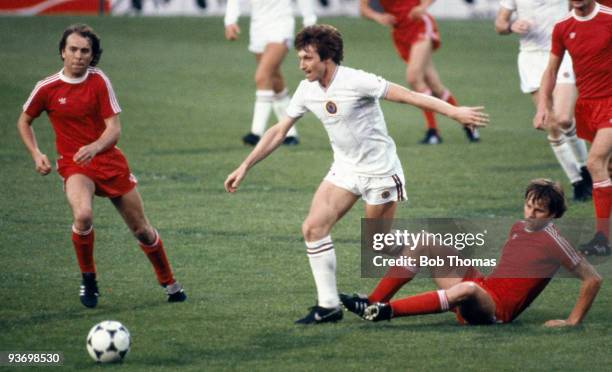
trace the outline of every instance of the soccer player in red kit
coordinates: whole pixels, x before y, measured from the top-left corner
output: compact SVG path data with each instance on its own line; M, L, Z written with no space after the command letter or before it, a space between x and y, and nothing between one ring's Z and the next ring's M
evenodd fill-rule
M361 15L382 25L392 27L392 38L396 49L399 55L405 62L407 66L406 73L406 79L412 90L434 96L456 106L457 102L451 92L444 86L432 61L432 52L440 47L440 37L435 20L427 12L427 8L432 4L434 0L380 0L379 2L385 13L379 12L370 7L369 0L360 0L360 11ZM442 140L440 136L435 115L432 111L423 110L427 126L426 134L421 143L426 144L439 144ZM477 129L463 127L470 142L479 142L479 134Z
M169 302L181 302L187 299L181 285L175 280L158 232L151 226L144 213L142 200L136 187L137 181L131 173L125 158L116 145L120 135L121 128L118 115L121 110L109 79L101 70L95 67L100 59L102 51L99 38L89 26L80 24L68 27L64 32L59 44L59 50L63 65L63 70L38 82L25 104L17 124L20 135L34 161L37 172L46 176L52 170L49 158L39 149L31 124L45 110L55 132L58 156L56 164L57 171L63 179L66 196L73 214L72 239L82 277L80 300L84 306L92 308L97 305L98 291L94 258L93 194L110 199L134 235L153 266L159 283L166 289Z
M548 121L555 120L552 110L552 95L555 85L555 78L566 49L572 58L578 92L575 113L577 136L592 143L586 164L593 180L593 203L597 220L595 236L591 241L581 246L579 250L588 255L609 255L611 250L609 244L609 222L612 205L612 181L610 177L612 169L612 9L591 0L573 0L569 2L573 10L567 16L556 24L553 30L551 51L547 68L543 75L542 79L538 109L533 121L536 128L544 126Z
M395 283L384 277L367 300L368 307L357 306L358 297L342 296L343 302L348 309L372 321L388 320L396 317L454 311L461 324L481 324L509 323L521 314L544 289L558 270L562 266L582 281L578 301L566 320L550 320L544 324L549 327L571 326L580 323L584 318L599 290L602 279L592 266L576 252L553 224L550 219L562 217L566 209L563 191L559 185L549 180L539 179L531 182L525 193L524 210L524 220L514 223L502 250L498 265L489 276L483 277L474 267L467 269L464 277L444 278L433 278L440 289L388 302L390 299L409 278L395 278Z

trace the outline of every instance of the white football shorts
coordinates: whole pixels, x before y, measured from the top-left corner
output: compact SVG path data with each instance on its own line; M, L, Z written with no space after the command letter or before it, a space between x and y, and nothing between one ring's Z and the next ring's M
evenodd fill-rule
M521 51L518 56L518 66L520 78L521 89L523 93L533 93L539 89L542 77L548 63L549 51ZM566 51L558 72L556 84L575 84L575 77L571 58Z
M360 195L367 204L376 205L384 204L393 201L403 201L407 199L406 195L404 174L401 167L396 167L393 174L389 176L379 177L368 177L356 175L354 173L343 171L341 167L333 165L324 179L329 182L356 195Z
M285 44L287 48L291 49L294 37L295 21L293 18L284 18L274 22L268 23L263 23L259 22L255 24L251 23L250 36L250 40L248 48L250 52L258 54L263 53L267 44L272 43L280 43Z

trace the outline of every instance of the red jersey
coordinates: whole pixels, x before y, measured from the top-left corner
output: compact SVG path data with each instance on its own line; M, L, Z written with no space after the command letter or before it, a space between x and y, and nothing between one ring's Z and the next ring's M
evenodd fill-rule
M580 98L586 99L612 97L612 8L597 4L593 12L584 18L576 15L574 10L565 18L558 22L553 29L551 53L561 58L566 49L571 56L576 77L576 83Z
M598 3L607 7L612 7L612 0L597 0Z
M501 321L510 321L515 318L538 296L558 270L562 266L569 270L574 269L582 259L552 223L543 229L538 231L532 232L525 230L524 221L514 223L507 240L503 247L499 263L493 272L483 280L485 287L494 293L497 298Z
M106 128L104 120L118 114L121 110L116 98L110 81L100 69L90 67L82 78L73 79L63 76L62 71L48 77L37 84L23 107L23 111L28 115L34 118L38 117L42 111L46 111L53 126L56 137L56 150L61 157L71 159L78 149L97 140ZM110 150L116 149L113 146Z
M397 22L394 27L399 28L410 22L408 15L413 8L421 4L421 0L380 0L379 2L382 7L386 13L389 13L396 17Z

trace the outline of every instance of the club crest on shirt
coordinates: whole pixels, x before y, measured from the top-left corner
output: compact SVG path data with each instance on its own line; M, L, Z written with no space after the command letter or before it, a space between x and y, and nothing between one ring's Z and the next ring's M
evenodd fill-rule
M390 192L388 191L384 191L381 195L382 198L385 199L389 198L390 194Z
M67 100L66 97L62 97L58 98L58 100L59 104L63 104L62 105L66 104Z
M328 113L333 115L337 113L337 108L336 104L332 101L327 101L325 104L325 108Z

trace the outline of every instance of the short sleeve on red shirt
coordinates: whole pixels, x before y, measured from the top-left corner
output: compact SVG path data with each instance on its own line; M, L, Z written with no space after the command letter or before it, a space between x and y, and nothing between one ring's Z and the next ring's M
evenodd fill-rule
M550 225L545 228L546 233L551 237L553 243L548 246L550 256L555 259L567 270L571 271L580 263L582 259L571 245L559 232L555 226Z
M558 24L553 28L551 48L551 53L558 57L562 58L565 52L565 47L563 43L563 39L560 25Z
M110 79L99 69L95 69L90 72L98 78L97 83L98 87L97 92L98 92L97 96L99 111L102 118L105 119L116 115L121 112L121 110L114 92Z
M48 79L42 80L37 83L30 95L28 99L23 106L23 112L24 112L31 117L34 118L38 117L45 109L47 100L46 97L46 89L45 91L44 86L49 79Z

